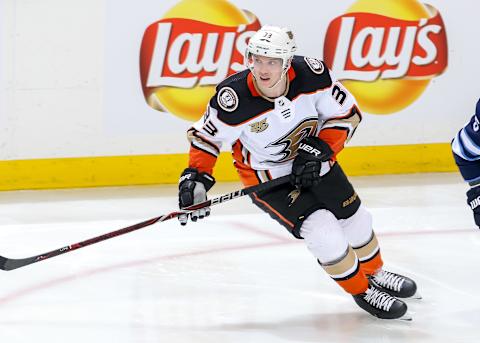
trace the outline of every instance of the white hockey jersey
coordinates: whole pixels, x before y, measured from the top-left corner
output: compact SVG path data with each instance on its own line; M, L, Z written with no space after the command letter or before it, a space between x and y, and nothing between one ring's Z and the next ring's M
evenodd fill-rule
M342 84L333 78L330 72L323 62L317 59L299 56L295 56L287 75L287 89L283 95L273 100L261 95L254 83L252 73L248 70L232 75L217 86L215 95L210 101L204 116L189 129L187 135L191 144L189 166L211 174L217 157L223 144L231 146L235 166L244 185L250 186L289 174L300 142L304 137L316 135L328 143L336 155L350 138L361 120L361 116L354 98Z

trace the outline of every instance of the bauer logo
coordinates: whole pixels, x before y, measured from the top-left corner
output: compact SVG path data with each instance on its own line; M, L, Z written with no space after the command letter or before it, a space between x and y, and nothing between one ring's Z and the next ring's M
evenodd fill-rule
M215 86L229 75L244 69L243 56L248 40L260 27L258 19L251 13L237 8L227 0L182 0L165 14L162 19L155 22L146 28L141 45L140 58L140 70L142 86L145 99L152 108L164 112L169 112L181 118L192 121L198 120L204 112L209 100L215 93Z
M329 25L324 43L324 61L337 77L353 94L364 111L374 114L388 114L400 111L411 104L422 95L431 80L445 71L448 59L447 37L444 23L438 10L431 6L417 1L393 0L376 1L358 0L348 9L347 13L334 19Z

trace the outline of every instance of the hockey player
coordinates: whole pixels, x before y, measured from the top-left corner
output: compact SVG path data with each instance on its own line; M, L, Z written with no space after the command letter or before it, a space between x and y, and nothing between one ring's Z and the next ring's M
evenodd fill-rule
M467 198L467 202L473 212L474 220L477 226L480 228L480 156L480 98L476 105L476 109L475 113L470 120L457 134L453 140L451 145L455 161L465 181L470 185L470 189L466 192Z
M384 270L378 242L372 227L371 215L365 208L336 160L337 155L352 136L361 119L361 114L352 95L332 75L323 62L318 59L294 55L296 47L292 32L284 28L263 26L249 41L245 56L246 70L230 76L217 86L215 96L211 98L204 115L186 134L191 144L189 167L183 171L179 184L179 203L182 208L206 200L206 192L216 183L211 174L222 144L231 146L235 166L244 185L250 186L289 174L291 182L251 196L253 203L282 225L296 238L304 239L307 246L320 265L339 286L352 295L356 303L363 309L379 318L394 319L404 316L408 306L397 297L412 297L416 291L416 283L407 277ZM190 214L193 221L209 215L209 209L203 209ZM182 225L187 223L188 215L179 218Z

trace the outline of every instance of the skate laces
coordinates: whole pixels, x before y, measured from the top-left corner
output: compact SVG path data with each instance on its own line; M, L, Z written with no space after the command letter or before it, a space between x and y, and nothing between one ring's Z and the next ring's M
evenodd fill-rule
M400 292L402 284L404 283L405 279L397 274L392 273L387 271L382 270L377 273L373 275L373 280L381 286L395 291Z
M388 294L388 293L383 292L375 288L372 287L367 289L365 293L364 300L368 302L369 304L385 311L389 311L396 299Z

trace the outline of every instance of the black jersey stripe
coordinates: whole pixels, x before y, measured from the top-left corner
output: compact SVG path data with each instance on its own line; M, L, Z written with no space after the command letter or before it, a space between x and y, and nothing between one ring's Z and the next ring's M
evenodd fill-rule
M251 70L245 70L231 76L222 82L217 87L217 93L224 87L229 87L235 92L238 98L238 105L234 111L225 111L219 105L217 99L217 95L213 96L210 101L210 106L218 111L218 119L227 125L234 126L240 125L269 111L274 110L274 103L266 100L260 96L254 96L248 86L248 76ZM294 56L291 67L295 73L295 77L291 79L288 92L286 97L291 101L304 94L312 94L327 89L332 86L332 80L328 70L325 66L323 73L319 74L313 72L305 61L303 56Z

